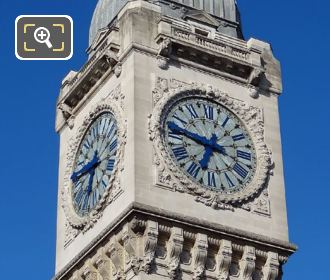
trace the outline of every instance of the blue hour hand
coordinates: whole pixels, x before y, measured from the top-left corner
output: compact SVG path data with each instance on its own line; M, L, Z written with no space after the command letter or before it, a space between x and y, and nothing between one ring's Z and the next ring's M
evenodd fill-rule
M75 183L84 175L90 171L91 169L94 170L100 163L98 156L98 155L97 151L95 151L93 159L84 166L78 171L73 173L71 176L71 180Z
M212 155L214 150L213 146L216 144L217 138L215 134L212 134L212 136L210 140L210 144L212 144L205 147L205 151L203 157L200 161L200 165L204 170L208 168L208 163Z

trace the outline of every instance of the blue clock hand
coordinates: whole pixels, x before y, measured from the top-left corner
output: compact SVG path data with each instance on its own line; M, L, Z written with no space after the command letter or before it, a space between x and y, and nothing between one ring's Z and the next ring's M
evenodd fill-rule
M215 134L212 134L212 136L210 140L210 147L209 145L205 147L205 151L202 160L200 160L200 165L202 168L203 169L207 169L208 167L208 163L213 153L213 146L216 144L217 138Z
M208 164L209 160L213 153L213 149L211 147L207 146L206 145L205 151L203 157L199 162L202 169L204 170L208 168Z
M93 159L89 162L83 167L78 171L77 172L73 172L72 176L71 174L71 179L74 183L78 181L80 178L81 177L87 173L92 169L95 169L96 167L100 162L99 160L97 151L95 151Z
M168 122L168 126L171 131L174 132L181 134L182 134L195 141L205 146L206 145L210 145L210 141L205 137L204 137L180 127L178 125L173 122Z
M92 188L93 180L95 173L95 168L93 168L89 173L89 181L87 191L89 195L92 191Z

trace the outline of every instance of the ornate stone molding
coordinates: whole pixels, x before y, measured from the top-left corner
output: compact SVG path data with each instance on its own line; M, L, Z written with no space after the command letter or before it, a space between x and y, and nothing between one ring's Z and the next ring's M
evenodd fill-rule
M264 136L264 130L263 111L259 108L252 106L246 102L231 98L225 93L206 85L193 83L189 84L177 82L173 84L165 79L156 77L156 85L153 94L154 109L152 114L149 118L149 132L150 140L153 141L155 156L154 160L157 167L158 175L156 185L160 185L176 191L188 193L195 196L195 200L213 208L218 209L234 210L237 206L242 205L259 194L261 190L265 188L272 166L271 154L265 143ZM179 169L168 154L162 139L162 122L163 112L172 104L187 96L196 97L209 98L221 104L227 108L242 120L251 136L255 147L257 160L257 165L255 174L251 182L243 189L236 193L229 194L211 191L204 188L198 184L192 183L188 177ZM243 209L250 210L252 207L244 207Z
M231 279L246 280L277 280L281 272L282 266L292 252L276 247L246 239L245 246L242 246L242 237L235 237L231 235L231 241L223 238L224 236L213 230L208 231L204 228L186 226L181 229L179 224L162 220L155 217L150 221L150 216L135 215L123 221L115 231L110 231L105 239L93 245L93 249L75 259L75 263L54 278L54 280L88 280L92 279L103 280L121 280L141 277L145 278L147 274L150 279L161 277L174 280L183 279L214 279L227 280ZM152 256L152 269L145 270L145 258L150 252ZM152 254L156 251L163 254Z
M193 278L194 280L198 280L202 279L203 276L205 271L205 266L207 258L208 250L208 242L207 235L198 233L196 239L195 244L193 250Z
M180 259L183 247L184 238L183 235L183 231L182 229L177 227L173 227L171 231L171 234L170 239L167 245L167 250L168 254L167 261L168 272L171 279L177 279L180 265Z
M219 251L217 257L218 275L218 279L221 280L227 280L229 276L230 264L231 266L232 258L232 245L231 241L226 240L222 240L220 246Z
M240 272L239 279L240 280L252 280L252 276L255 270L255 261L256 259L255 248L250 246L245 246L244 249L242 258L239 263Z
M262 280L276 280L279 274L279 265L280 267L279 261L279 257L277 253L272 252L268 252L267 260L266 263L263 268L262 273L263 271L263 276Z
M104 208L112 202L122 191L120 184L120 174L123 168L124 148L126 141L126 120L124 120L122 110L118 108L115 102L109 98L97 104L86 116L81 126L77 130L74 136L70 140L66 160L66 167L63 186L61 190L61 202L67 218L66 244L78 235L81 231L84 232L93 226L102 215ZM104 112L111 112L117 120L119 145L116 157L117 159L117 164L110 181L109 180L109 185L98 205L89 215L82 217L77 214L73 208L71 191L72 189L72 183L70 177L73 171L77 151L84 136L86 131L93 121Z

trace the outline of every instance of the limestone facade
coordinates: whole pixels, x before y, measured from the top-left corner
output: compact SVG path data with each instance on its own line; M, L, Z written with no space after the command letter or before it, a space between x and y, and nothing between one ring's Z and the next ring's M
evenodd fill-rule
M278 98L282 90L280 65L273 55L269 44L255 39L246 41L222 34L212 27L210 16L204 12L189 16L189 20L163 16L159 5L139 0L128 2L118 14L114 25L99 31L88 50L89 59L79 71L71 71L63 81L57 105L56 129L60 136L60 151L56 272L54 279L112 279L269 279L281 280L282 266L297 248L289 243L285 196L278 104ZM245 193L233 198L225 198L211 192L201 190L178 176L162 153L161 146L157 141L157 115L172 97L178 94L188 94L192 93L217 99L239 116L248 127L259 148L258 160L261 168L255 181ZM98 207L89 216L82 218L76 216L71 206L70 179L73 158L86 127L100 111L109 109L114 113L119 123L121 142L118 169L107 194Z

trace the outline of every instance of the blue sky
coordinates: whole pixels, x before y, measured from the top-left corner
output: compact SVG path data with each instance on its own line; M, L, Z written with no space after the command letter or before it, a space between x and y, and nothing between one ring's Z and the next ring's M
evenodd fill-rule
M0 209L1 216L0 227L1 252L0 257L1 279L24 279L43 280L50 279L54 272L58 151L58 138L54 130L55 106L61 80L70 69L78 70L86 60L85 50L88 46L88 29L96 0L85 1L71 0L44 1L36 0L21 1L17 0L6 1L2 0L0 4L1 15L0 20L0 71L1 75L0 102ZM329 248L330 212L328 208L330 194L329 127L330 116L329 55L329 2L320 0L308 1L248 1L240 0L239 3L244 25L244 33L246 38L252 37L271 42L276 56L281 61L283 70L284 93L280 98L280 104L289 224L291 240L299 245L300 249L289 261L285 268L284 279L328 279L326 267ZM74 57L68 61L18 61L14 53L14 20L20 14L66 14L72 16L74 23Z

